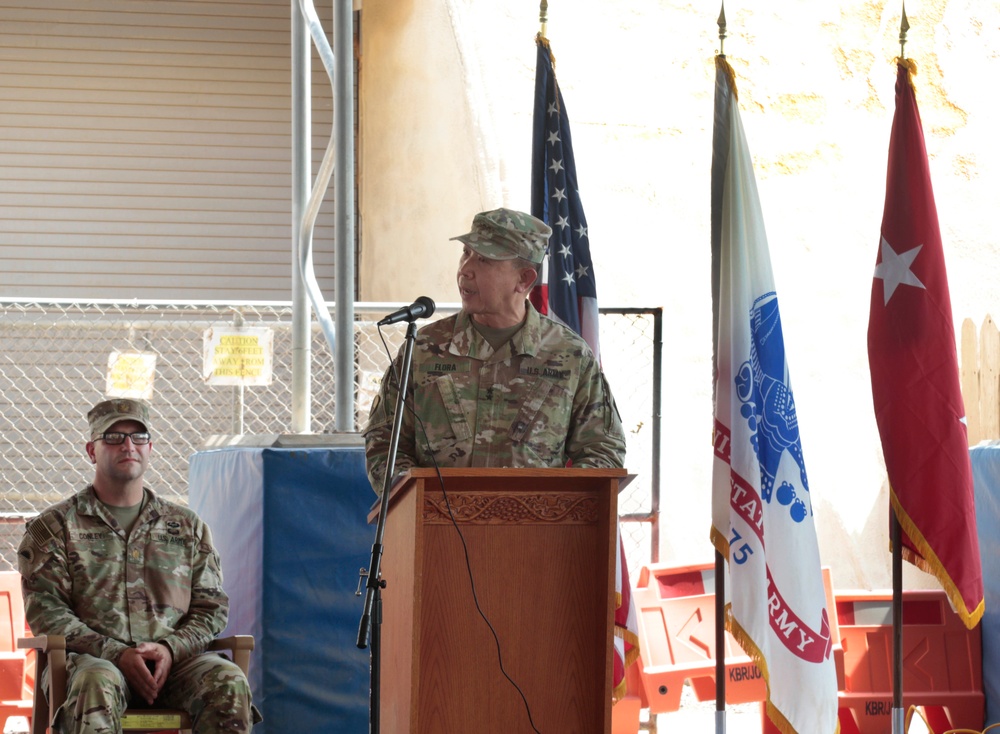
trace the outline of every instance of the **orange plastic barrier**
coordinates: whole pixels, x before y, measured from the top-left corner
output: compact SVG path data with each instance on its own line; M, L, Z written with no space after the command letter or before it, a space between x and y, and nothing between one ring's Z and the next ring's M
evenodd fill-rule
M640 727L641 704L638 696L626 696L614 704L612 710L612 725L611 734L638 734Z
M25 625L25 614L21 592L19 572L0 572L0 732L4 729L8 718L14 716L22 716L30 720L31 712L31 691L27 686L26 676L28 669L25 651L16 649L16 638L24 635Z
M641 663L637 660L625 670L626 690L626 695L612 706L612 727L611 734L639 734L641 723L641 709L647 707L644 698L640 676Z
M684 681L689 679L698 701L715 700L715 638L714 565L705 564L686 566L651 565L642 568L633 595L638 617L641 675L643 698L651 714L678 711ZM731 704L764 700L766 690L762 674L730 634L726 633L725 663L727 675L725 700Z
M642 704L652 714L678 711L683 683L688 680L698 701L707 701L715 699L715 637L714 564L698 564L686 566L651 565L642 568L633 594L637 612L640 649L639 667ZM726 704L765 701L766 685L759 670L728 631L725 636ZM831 636L838 680L843 682L844 660L835 614L831 614ZM823 576L828 608L833 609L834 600L830 570L824 567Z
M982 682L981 632L978 626L970 632L951 609L943 590L913 590L903 592L903 708L920 707L928 727L936 734L954 728L983 729L985 704ZM892 683L892 594L887 592L845 591L836 593L836 606L845 663L845 684L839 696L841 734L881 734L891 729Z

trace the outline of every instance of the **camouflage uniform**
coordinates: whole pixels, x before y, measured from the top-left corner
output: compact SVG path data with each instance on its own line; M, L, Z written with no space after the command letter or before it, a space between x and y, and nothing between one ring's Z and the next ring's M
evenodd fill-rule
M622 467L625 454L624 432L608 385L587 343L567 328L538 313L529 303L525 325L495 352L464 311L419 329L414 346L411 375L412 406L427 433L415 430L413 414L407 411L402 424L396 463L397 472L418 466L467 467L564 467L570 459L579 468ZM369 478L377 494L382 492L398 386L387 370L364 431ZM399 370L401 356L392 368Z
M150 489L144 489L144 505L129 538L89 487L29 520L18 553L27 619L33 634L65 635L68 653L68 699L57 713L56 726L59 732L121 732L118 719L132 695L116 665L125 648L143 641L159 642L170 648L174 663L156 704L187 709L192 716L194 733L249 731L251 718L260 720L251 706L249 684L237 666L221 655L203 653L207 645L227 624L228 598L223 590L220 563L208 526L192 511L158 498Z

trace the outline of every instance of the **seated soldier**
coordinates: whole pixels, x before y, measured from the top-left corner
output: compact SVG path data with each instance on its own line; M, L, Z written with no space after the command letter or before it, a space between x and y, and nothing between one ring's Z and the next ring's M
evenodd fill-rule
M228 598L223 590L220 562L208 527L193 511L164 500L144 486L143 478L152 450L148 405L138 400L116 399L100 402L88 412L89 436L85 451L95 467L94 481L76 494L56 504L29 521L17 554L28 623L34 635L65 635L67 651L67 699L55 714L55 731L64 734L121 732L120 719L126 707L152 706L187 710L192 719L194 733L247 732L260 717L251 703L250 685L237 665L221 655L206 652L207 645L227 626Z

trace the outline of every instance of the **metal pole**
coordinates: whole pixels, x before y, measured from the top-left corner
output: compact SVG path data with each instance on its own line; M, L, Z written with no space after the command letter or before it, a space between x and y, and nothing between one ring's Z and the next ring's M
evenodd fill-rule
M244 421L245 417L245 387L242 383L233 387L233 404L232 429L231 433L234 435L244 435L245 425ZM235 327L239 328L244 325L244 320L242 314L236 309L233 321Z
M355 177L354 144L354 98L353 5L352 0L334 0L334 55L336 59L334 85L334 130L337 161L334 173L335 221L335 272L336 332L341 336L336 343L334 368L336 396L335 409L335 429L339 432L354 431L355 373L354 308L355 253L354 202Z
M893 734L905 734L903 700L902 638L903 634L902 601L902 576L901 529L895 509L890 504L891 526L893 603L892 612L893 636L893 689L892 730Z
M893 638L893 689L892 730L893 734L905 734L905 716L903 708L903 677L902 654L903 621L902 612L902 534L897 512L890 501L892 562L893 605L892 610ZM900 59L905 59L905 46L909 23L906 15L905 0L902 4L902 11L899 40L900 44Z
M726 726L725 694L726 690L725 667L725 580L726 566L725 559L722 554L716 551L715 556L715 636L716 653L715 664L716 687L715 734L725 734Z
M907 39L907 33L910 27L907 18L905 8L905 1L902 4L902 10L899 41L900 43L900 58L905 60L905 46Z
M653 384L652 407L653 411L652 430L651 504L651 562L659 563L661 478L660 472L661 450L662 398L662 356L663 308L656 308L654 312L653 357Z
M716 632L715 636L716 646L716 698L715 721L715 734L725 734L726 728L725 695L726 686L725 673L725 637L724 624L725 602L725 580L726 564L722 554L716 551L715 560L715 571L716 575L715 586ZM717 23L719 30L720 48L719 55L724 57L724 41L727 35L727 24L724 11L724 2L720 2L720 13Z
M416 329L415 323L411 321L408 325L403 347L403 356L398 377L399 382L389 446L383 479L383 485L379 501L379 510L366 583L367 592L357 640L357 648L364 649L368 646L373 614L375 593L381 582L381 564L384 535L392 484L394 478L399 439L406 409L406 400L409 383ZM390 373L386 379L394 379Z
M291 432L306 433L311 430L311 317L306 290L300 266L300 237L303 216L310 195L311 159L311 118L310 47L306 23L297 0L291 0L292 70L292 318Z
M371 644L370 734L380 734L381 666L381 640L380 629L375 629L375 625L381 626L382 616L381 589L385 588L386 582L381 576L381 561L384 547L383 543L392 483L394 477L399 440L406 407L406 402L416 329L415 322L411 321L408 325L404 341L402 361L399 374L399 382L392 428L373 546L366 582L366 596L357 639L357 648L364 649ZM391 375L387 375L387 379L392 379Z

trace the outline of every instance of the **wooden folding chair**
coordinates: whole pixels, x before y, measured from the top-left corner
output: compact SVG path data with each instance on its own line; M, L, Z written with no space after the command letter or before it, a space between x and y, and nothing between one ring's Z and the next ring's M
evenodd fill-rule
M22 649L32 649L36 651L36 668L31 725L31 734L46 734L50 729L54 715L65 700L66 694L66 652L65 637L56 635L18 639L18 647ZM125 732L154 732L173 731L190 734L191 726L190 718L185 711L172 709L127 709L122 718L122 727ZM208 648L209 651L228 651L245 676L249 674L250 655L254 647L254 638L250 635L236 635L213 641ZM47 667L50 672L50 694L48 700L42 689L43 673Z

